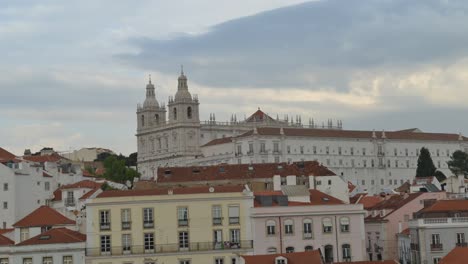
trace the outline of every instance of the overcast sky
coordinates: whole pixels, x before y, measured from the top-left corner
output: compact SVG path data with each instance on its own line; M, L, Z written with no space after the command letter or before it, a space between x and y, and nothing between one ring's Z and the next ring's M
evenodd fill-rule
M403 0L326 0L309 2L288 0L191 0L119 1L1 0L0 5L0 146L20 155L26 147L36 151L45 145L61 151L94 146L105 147L127 154L135 151L136 104L143 101L148 74L152 74L158 100L164 103L176 90L177 74L182 63L189 80L189 89L200 98L201 119L208 119L211 112L216 113L217 120L228 120L233 112L239 117L250 114L260 107L272 116L301 115L303 121L311 117L320 122L330 118L343 120L343 126L348 129L394 130L414 127L433 132L468 133L468 1L438 0L411 1Z

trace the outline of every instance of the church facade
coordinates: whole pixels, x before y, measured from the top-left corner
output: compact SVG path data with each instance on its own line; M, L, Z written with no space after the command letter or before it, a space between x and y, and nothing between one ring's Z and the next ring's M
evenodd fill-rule
M187 76L181 72L175 97L170 97L167 107L156 99L154 85L149 81L146 88L146 98L143 104L137 106L138 169L144 179L156 179L158 167L187 166L203 166L224 163L230 164L247 163L269 163L317 160L345 179L358 186L361 191L376 193L393 189L414 178L419 152L422 147L429 148L436 167L448 176L450 172L446 163L455 150L468 151L468 139L460 134L424 133L417 129L412 129L397 131L363 131L343 130L341 121L334 122L328 119L327 124L318 125L311 119L304 125L300 116L280 118L273 118L259 109L253 114L240 120L233 114L229 122L218 122L213 112L208 121L200 121L198 96L189 93Z

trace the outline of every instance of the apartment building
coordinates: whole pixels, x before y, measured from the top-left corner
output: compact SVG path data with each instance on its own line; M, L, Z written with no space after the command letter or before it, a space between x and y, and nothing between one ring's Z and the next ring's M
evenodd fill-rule
M252 231L249 213L249 208L253 207L253 194L246 186L200 186L196 187L162 188L143 190L105 191L89 201L86 206L87 222L87 247L86 260L88 264L101 263L136 263L147 264L162 263L195 264L199 263L208 264L238 264L240 254L251 254L253 250Z
M255 192L254 208L250 209L254 230L254 249L255 255L270 254L280 254L296 252L307 252L320 249L327 264L336 261L353 261L366 259L364 237L364 223L365 212L361 204L346 204L338 199L316 190L309 190L303 186L282 186L280 191Z
M442 200L427 206L415 214L415 218L409 224L410 231L412 263L434 264L438 264L440 260L456 247L467 247L468 223L468 200Z

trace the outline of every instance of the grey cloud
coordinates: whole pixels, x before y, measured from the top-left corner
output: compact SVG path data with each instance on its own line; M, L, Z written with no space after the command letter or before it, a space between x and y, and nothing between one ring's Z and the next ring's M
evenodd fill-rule
M221 87L244 86L268 87L292 86L305 88L324 87L331 87L338 90L347 90L346 84L349 80L351 70L380 67L385 68L411 67L427 63L446 63L467 55L468 37L466 23L468 19L468 2L460 0L452 1L432 0L418 1L396 0L383 1L379 0L330 0L307 3L278 9L230 21L214 26L209 32L199 35L186 35L167 40L144 38L128 40L141 50L138 54L118 54L120 59L143 68L174 73L178 64L184 64L192 77L203 84ZM315 81L306 80L303 75L315 75Z

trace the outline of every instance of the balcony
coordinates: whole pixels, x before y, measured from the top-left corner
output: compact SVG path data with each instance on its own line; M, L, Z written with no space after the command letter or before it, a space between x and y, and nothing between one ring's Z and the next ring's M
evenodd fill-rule
M179 227L183 227L188 226L188 219L178 219L178 225Z
M199 242L189 243L187 247L180 247L179 243L171 244L158 244L154 245L154 249L149 250L145 249L144 245L135 246L117 247L112 247L109 251L101 252L101 248L86 248L86 256L91 257L104 256L139 255L154 255L170 253L175 253L189 251L194 251L198 252L207 251L213 251L220 250L218 251L229 250L229 251L236 250L249 250L253 249L253 240L244 240L246 241L232 242L227 241L221 242Z
M218 218L212 218L213 225L222 225L222 218L220 217Z
M128 222L122 222L122 230L127 230L131 229L131 222L127 221Z
M238 217L229 217L229 224L239 224L240 222L240 218Z
M313 235L312 237L312 233L304 233L303 236L304 239L312 239Z
M102 231L109 230L111 229L111 225L110 222L104 222L100 223L100 230Z
M468 243L466 242L460 242L455 244L457 245L455 246L460 247L467 247L468 245Z
M143 227L146 228L153 228L154 226L154 221L144 221L143 223Z
M443 249L443 245L441 244L432 244L430 245L431 251L442 251Z

